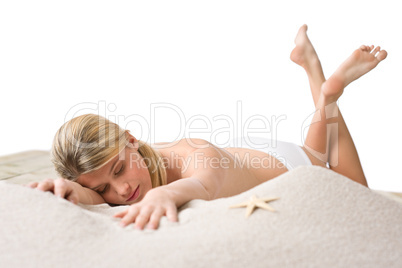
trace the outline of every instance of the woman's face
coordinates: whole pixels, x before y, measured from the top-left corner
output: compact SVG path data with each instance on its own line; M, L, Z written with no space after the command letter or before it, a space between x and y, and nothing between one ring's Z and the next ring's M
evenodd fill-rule
M150 175L146 164L143 158L139 153L137 148L133 146L128 146L120 152L121 153L113 158L104 166L96 171L81 175L78 179L77 182L83 186L91 189L99 193L107 203L114 204L129 205L140 201L148 191L152 189L152 185Z

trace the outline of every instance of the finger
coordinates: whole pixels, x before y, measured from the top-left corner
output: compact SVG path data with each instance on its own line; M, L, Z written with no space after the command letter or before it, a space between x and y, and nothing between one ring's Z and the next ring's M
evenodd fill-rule
M54 193L55 195L63 198L67 196L66 190L67 192L67 186L64 180L60 178L54 181Z
M174 207L171 207L167 209L166 214L167 217L169 221L176 222L178 221L177 209L174 205Z
M74 204L78 204L79 200L79 198L78 193L74 192L70 192L70 194L69 194L65 197L66 199Z
M124 217L128 212L128 209L125 210L114 215L113 217L120 218Z
M49 191L53 192L54 185L53 180L49 179L44 181L43 181L38 184L37 189L43 191Z
M25 185L26 186L32 188L36 188L38 186L38 182L32 182Z
M135 221L135 229L140 229L141 231L149 220L151 213L152 215L153 209L151 208L143 208L136 218Z
M152 214L149 220L149 222L147 226L148 229L157 229L159 226L160 220L163 215L164 215L164 210L162 209L156 209Z
M123 227L124 227L130 224L135 222L137 217L140 212L140 208L138 207L130 207L127 214L121 219L120 225Z

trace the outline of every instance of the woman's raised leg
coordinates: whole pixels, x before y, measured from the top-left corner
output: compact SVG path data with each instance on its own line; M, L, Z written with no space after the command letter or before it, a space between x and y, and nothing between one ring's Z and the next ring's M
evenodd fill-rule
M338 69L330 79L326 82L319 59L306 33L308 27L304 24L300 29L295 40L296 46L291 55L291 60L304 68L308 77L315 105L317 110L313 118L305 143L305 147L309 154L323 162L328 161L331 169L360 183L367 186L367 184L361 164L354 143L343 118L335 101L341 96L344 89L347 85L372 69L387 56L386 51L380 51L379 47L372 51L373 47L363 46L352 54Z

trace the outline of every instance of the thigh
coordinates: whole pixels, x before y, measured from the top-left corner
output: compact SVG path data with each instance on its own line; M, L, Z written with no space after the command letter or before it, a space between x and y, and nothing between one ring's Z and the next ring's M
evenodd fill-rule
M327 167L326 163L322 162L322 161L315 157L309 152L308 151L307 149L301 146L300 146L302 149L306 154L310 160L313 165L315 165L327 168Z

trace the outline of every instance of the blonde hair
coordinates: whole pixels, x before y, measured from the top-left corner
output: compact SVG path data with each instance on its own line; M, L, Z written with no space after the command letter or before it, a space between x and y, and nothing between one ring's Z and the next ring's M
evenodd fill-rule
M86 114L72 119L62 125L55 135L53 142L51 154L53 164L57 173L62 177L69 180L76 181L80 175L88 173L97 170L106 164L117 155L129 144L128 139L128 130L124 130L116 124L101 116L94 114ZM139 146L138 151L144 159L151 177L152 187L156 187L167 183L167 176L165 166L161 154L145 142L138 140Z

